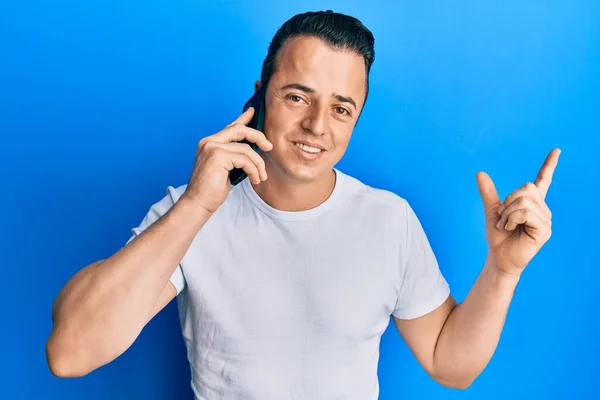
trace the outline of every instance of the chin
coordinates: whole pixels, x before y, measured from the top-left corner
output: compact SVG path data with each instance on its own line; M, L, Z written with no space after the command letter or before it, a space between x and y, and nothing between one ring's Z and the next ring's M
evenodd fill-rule
M318 180L324 176L329 169L310 167L299 165L289 166L282 168L287 176L297 181L305 183L313 182Z
M316 182L330 179L335 164L330 161L332 160L322 159L317 162L306 163L301 161L299 163L289 159L284 159L284 162L280 163L279 166L280 170L289 178L300 183L305 183Z

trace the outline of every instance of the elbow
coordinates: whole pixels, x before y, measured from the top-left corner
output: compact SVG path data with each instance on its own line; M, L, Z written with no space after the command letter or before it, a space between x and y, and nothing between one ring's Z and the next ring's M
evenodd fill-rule
M432 376L435 381L445 387L458 390L465 390L471 386L477 377L477 375L469 374L455 374L449 375L439 375L433 374Z
M438 359L438 364L434 363L428 371L430 375L436 382L445 387L458 390L466 390L474 383L483 370L483 368L476 368L474 364L469 365L464 362L458 363L454 361L440 363Z
M451 378L445 377L433 377L439 384L448 388L459 390L465 390L470 387L476 378L474 377L455 377Z
M55 376L61 378L77 378L86 375L90 371L83 368L75 355L69 350L59 344L55 337L51 336L46 345L46 358L50 372Z
M459 390L465 390L469 387L470 387L473 382L473 380L466 380L460 381L456 380L458 381L437 381L441 384L449 388Z
M48 365L50 370L53 375L59 378L79 378L87 374L73 366L73 364L63 358L48 358Z

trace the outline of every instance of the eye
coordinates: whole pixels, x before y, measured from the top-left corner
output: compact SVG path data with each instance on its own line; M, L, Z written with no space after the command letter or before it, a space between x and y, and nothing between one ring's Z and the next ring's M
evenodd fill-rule
M298 103L303 101L302 97L301 97L297 95L291 94L287 96L286 97L286 98L294 102Z
M345 115L343 114L349 115L349 111L345 108L341 107L336 107L336 112L341 115Z

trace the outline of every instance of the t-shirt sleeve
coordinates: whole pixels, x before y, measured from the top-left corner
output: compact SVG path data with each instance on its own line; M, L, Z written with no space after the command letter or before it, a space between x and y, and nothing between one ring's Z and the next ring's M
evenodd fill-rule
M176 189L171 186L169 186L166 191L166 195L158 202L152 205L138 227L132 228L132 235L127 242L128 243L138 236L160 218L177 202L184 190L184 186ZM175 287L178 295L185 288L186 284L181 264L180 262L171 276L170 281Z
M442 304L450 295L450 288L439 268L438 263L423 228L412 207L406 202L405 213L406 231L404 249L404 257L399 258L403 261L401 272L401 283L396 305L392 314L399 319L413 319L424 315L434 310Z

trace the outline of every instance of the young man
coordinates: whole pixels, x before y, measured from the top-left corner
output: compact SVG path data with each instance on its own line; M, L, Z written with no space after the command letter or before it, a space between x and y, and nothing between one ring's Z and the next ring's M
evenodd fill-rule
M374 58L373 36L356 18L330 12L299 14L284 24L273 38L256 90L263 84L266 110L264 133L247 127L255 110L251 108L223 130L199 141L195 165L187 185L168 189L167 195L153 206L126 246L110 257L83 268L62 289L53 308L54 328L47 344L48 363L54 375L66 377L81 376L115 359L132 344L147 322L176 296L192 374L192 387L197 399L376 399L379 393L377 368L380 339L392 315L397 328L425 370L441 384L465 389L487 365L498 343L507 310L522 270L550 236L551 214L544 201L560 150L551 151L535 182L524 185L501 202L490 178L484 172L476 175L485 210L489 251L483 270L464 302L456 305L419 221L405 198L366 185L334 168L344 153L367 97L369 72ZM227 173L234 168L243 168L249 178L231 188ZM251 149L242 139L258 144L260 154Z

